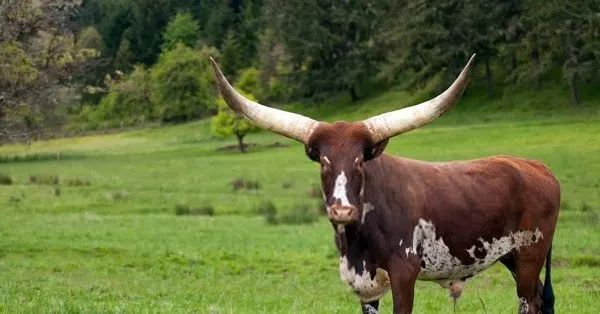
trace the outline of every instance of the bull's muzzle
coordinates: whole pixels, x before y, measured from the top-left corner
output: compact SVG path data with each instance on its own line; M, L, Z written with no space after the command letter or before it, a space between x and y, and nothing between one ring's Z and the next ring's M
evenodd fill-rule
M327 210L329 220L336 223L342 224L346 224L350 223L357 222L359 217L358 210L353 206L342 206L337 204L328 207Z

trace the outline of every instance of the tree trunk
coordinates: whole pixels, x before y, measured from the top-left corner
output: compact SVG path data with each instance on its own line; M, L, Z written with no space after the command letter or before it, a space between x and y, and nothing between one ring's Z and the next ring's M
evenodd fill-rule
M238 146L241 153L246 153L246 147L244 143L243 142L244 135L238 134L236 134L236 137L238 141Z
M490 65L489 58L486 58L485 61L486 78L487 82L488 97L489 99L493 98L494 94L494 89L493 82L492 73Z
M576 84L577 78L577 73L572 73L569 77L568 82L572 104L575 106L579 105L578 92Z
M354 86L353 85L350 89L351 100L354 102L359 100L359 98L356 92L356 90Z

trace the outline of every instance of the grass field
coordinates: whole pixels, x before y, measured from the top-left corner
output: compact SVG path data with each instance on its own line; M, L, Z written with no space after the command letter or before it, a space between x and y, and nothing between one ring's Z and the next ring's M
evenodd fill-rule
M249 155L215 150L233 142L212 140L208 134L208 123L200 122L126 133L34 143L31 147L17 146L0 147L0 172L9 175L14 183L0 186L0 312L71 313L109 312L214 313L359 313L358 301L339 278L333 231L323 216L313 225L269 225L253 209L265 199L272 200L281 212L309 202L306 195L311 186L319 183L318 166L305 157L301 145L266 133L250 135L248 139L253 143L268 144L279 141L289 147L253 149ZM557 313L597 313L600 301L600 121L595 117L550 118L522 121L515 119L473 121L460 124L460 112L453 118L393 139L387 149L388 153L432 161L474 158L498 154L505 154L538 159L549 165L562 184L563 204L554 246L554 283ZM504 267L496 266L469 282L457 306L457 313L517 313L517 303L514 282ZM417 286L415 313L450 313L454 308L445 290L432 283L420 282ZM175 206L182 203L195 207L214 206L215 216L175 216ZM234 192L229 182L238 177L258 181L261 189ZM391 297L388 293L381 305L382 313L391 312ZM359 108L351 114L342 113L339 117L348 118L370 112ZM58 176L58 184L45 184L50 176Z

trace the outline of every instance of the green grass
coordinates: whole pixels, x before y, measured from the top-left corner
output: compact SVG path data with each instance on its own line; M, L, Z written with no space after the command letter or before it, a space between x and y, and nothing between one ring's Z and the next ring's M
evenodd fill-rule
M265 145L279 140L290 147L252 150L249 154L216 152L220 146L234 144L233 140L217 141L210 138L206 121L189 124L124 133L40 142L27 146L0 146L0 172L11 177L12 185L0 186L0 312L81 312L318 313L359 313L358 301L339 278L332 228L324 218L307 225L270 225L253 210L265 200L272 200L279 210L286 210L305 200L312 185L319 183L318 166L306 159L301 144L266 133L249 135L248 141ZM541 117L510 112L513 118L488 119L502 112L476 113L468 122L460 123L466 112L459 109L455 116L449 115L433 125L395 138L389 144L387 153L434 161L474 158L498 154L505 154L538 159L549 165L562 184L563 206L554 243L554 281L558 313L596 313L600 290L600 166L599 118L579 113ZM517 305L514 282L508 272L500 266L496 266L469 282L458 304L458 313L484 313L482 301L488 313L516 313ZM340 119L354 120L392 108L385 104L404 97L403 104L412 102L403 92L393 91L340 113L313 111L313 116L322 115L329 121ZM417 285L415 313L448 313L454 310L445 290L432 283L421 282ZM176 204L187 204L192 209L212 204L216 216L176 216ZM234 192L230 182L238 178L259 181L260 189ZM30 176L59 176L59 184L31 184ZM391 313L391 298L389 294L382 300L382 313ZM90 184L68 184L79 180Z

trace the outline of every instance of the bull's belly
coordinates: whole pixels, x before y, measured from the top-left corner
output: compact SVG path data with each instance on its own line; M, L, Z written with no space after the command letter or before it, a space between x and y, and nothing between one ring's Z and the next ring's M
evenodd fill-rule
M358 273L354 267L349 264L347 259L344 255L340 260L340 264L339 268L342 281L349 285L358 296L362 302L370 302L379 299L385 295L390 288L390 282L387 271L380 268L376 269L375 274L372 274L365 269L366 264L363 260L363 267L362 272Z
M443 238L436 236L435 227L429 222L420 220L413 234L413 241L412 246L406 249L406 255L417 254L417 247L420 246L420 250L419 255L421 267L420 273L418 279L423 280L434 280L438 281L449 280L462 280L474 276L490 267L494 264L502 257L514 250L518 250L523 247L533 245L543 238L542 233L537 229L534 231L520 231L512 233L487 241L480 239L474 242L470 248L465 249L471 260L467 263L452 255L449 248L445 243Z

